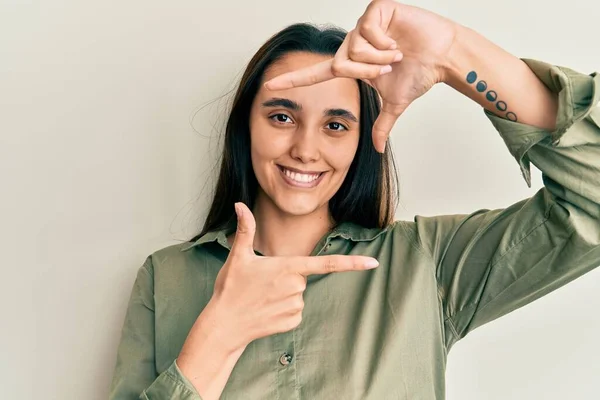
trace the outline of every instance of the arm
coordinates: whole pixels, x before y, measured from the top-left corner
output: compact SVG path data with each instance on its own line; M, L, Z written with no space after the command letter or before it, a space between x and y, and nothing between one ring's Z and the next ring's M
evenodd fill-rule
M233 354L224 350L213 335L204 334L207 330L205 324L211 324L211 314L202 312L193 327L179 357L160 375L156 372L155 357L154 281L152 259L150 255L139 269L130 297L117 354L117 359L109 394L110 400L130 400L135 399L150 400L172 399L189 400L203 400L199 393L205 396L204 400L218 398L241 352ZM210 360L210 364L201 362L201 360ZM192 378L187 379L186 373Z
M544 187L535 194L504 209L476 211L468 215L451 215L414 218L420 243L433 259L447 335L447 348L476 328L526 304L560 287L600 265L600 108L596 107L600 97L600 77L596 72L589 75L538 61L513 57L474 32L467 29L461 33L462 40L456 47L447 82L485 108L484 112L498 131L521 168L523 176L530 187L530 162L541 170ZM468 84L465 79L470 71L476 71L479 77L487 82L488 90L494 90L508 106L504 114L480 92L475 89L476 82ZM512 110L517 117L516 122L505 114Z
M183 375L185 375L198 392L203 394L203 400L219 399L232 371L243 352L245 348L231 350L223 346L222 338L227 337L224 333L220 333L216 323L216 311L210 301L196 321L189 334L176 361Z
M550 90L536 75L525 62L496 45L472 29L457 24L455 40L448 57L447 64L444 69L444 82L458 91L470 98L495 115L551 131L556 127L556 116L558 105L558 95Z

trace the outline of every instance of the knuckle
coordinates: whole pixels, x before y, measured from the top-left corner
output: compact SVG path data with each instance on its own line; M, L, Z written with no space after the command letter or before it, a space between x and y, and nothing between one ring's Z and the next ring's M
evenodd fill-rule
M355 258L354 258L352 262L352 268L356 270L360 270L364 268L365 263L363 259Z
M281 263L278 267L283 267L285 273L289 275L290 274L294 275L299 273L299 272L304 270L308 265L308 260L300 259L292 257L290 258L286 257L281 259Z
M218 297L224 290L225 284L224 280L220 279L222 280L217 279L215 282L213 291L215 296Z
M300 282L297 286L296 292L301 293L305 291L306 289L306 283L304 282Z
M343 70L343 66L341 61L335 60L332 63L331 67L331 71L334 76L338 76L342 74Z
M304 302L302 298L297 298L293 300L292 309L294 313L301 312L304 308Z
M364 37L364 35L368 35L374 31L374 27L372 23L370 22L363 22L359 27L359 31Z
M368 78L373 79L377 78L380 74L380 68L378 67L376 67L369 70L367 75Z
M357 46L350 46L348 50L348 54L351 59L355 59L359 57L363 54L363 51Z
M298 80L294 77L290 77L290 82L292 86L294 86L298 85Z
M304 270L306 271L310 271L313 267L312 259L310 258L305 258L303 264Z
M310 260L307 258L303 258L301 259L294 259L294 261L288 261L287 265L286 263L288 273L294 274L294 276L298 275L302 275L305 271L309 270L310 264Z
M324 269L325 267L325 271L330 272L334 272L336 268L336 263L332 258L328 258L325 262Z
M391 51L387 53L385 59L386 57L385 62L388 64L393 64L397 53Z
M297 316L293 316L289 318L288 318L283 322L281 324L281 328L276 331L280 332L287 332L294 329L300 325L301 321L301 316L299 319Z
M302 320L302 316L301 314L297 314L291 318L290 323L291 329L298 327L301 324Z

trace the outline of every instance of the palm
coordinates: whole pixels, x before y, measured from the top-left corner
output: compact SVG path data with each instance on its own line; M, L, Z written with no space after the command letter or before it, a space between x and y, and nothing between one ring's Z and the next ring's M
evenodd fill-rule
M396 109L398 113L402 112L411 103L416 99L428 91L439 79L435 73L421 65L419 61L414 59L410 59L405 56L401 62L393 65L391 73L383 75L375 79L368 80L369 82L379 93L383 101L384 108L391 112Z
M437 83L443 81L442 70L439 60L445 60L453 44L455 35L455 23L429 11L413 6L398 4L398 8L390 17L390 22L387 28L386 35L395 40L398 48L404 55L400 62L392 64L392 72L370 80L370 84L375 87L388 107L399 107L401 112L412 102L425 93Z

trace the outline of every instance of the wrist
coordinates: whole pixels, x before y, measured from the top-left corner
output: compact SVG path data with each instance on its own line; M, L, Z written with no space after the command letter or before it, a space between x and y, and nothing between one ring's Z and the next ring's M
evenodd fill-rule
M490 112L501 118L553 131L555 129L558 104L558 96L550 90L522 60L489 40L477 32L465 26L458 26L455 41L451 47L444 68L443 82L470 98Z
M246 346L239 347L234 345L224 333L216 322L215 313L212 303L209 302L195 322L176 360L176 364L183 375L204 399L219 399L222 392L236 364L244 351Z
M456 23L454 39L444 61L441 66L442 81L451 86L462 79L464 74L465 66L472 55L468 46L470 42L469 38L476 34L476 32L465 26Z
M221 350L225 355L229 356L242 353L250 342L239 336L239 330L227 322L227 318L224 312L213 297L201 313L198 318L192 329L198 329L200 335L204 337L208 341Z
M210 301L196 320L188 335L176 360L179 367L191 381L197 375L193 372L202 369L206 369L208 365L219 370L224 366L229 365L234 365L245 349L246 345L240 346L232 341L230 337L223 330L217 323L216 315L213 304Z

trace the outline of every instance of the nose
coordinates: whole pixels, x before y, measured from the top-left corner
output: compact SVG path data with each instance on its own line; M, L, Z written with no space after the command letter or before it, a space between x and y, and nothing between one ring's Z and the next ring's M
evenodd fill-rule
M313 129L305 127L296 131L294 135L294 141L291 150L291 157L303 163L309 163L317 161L320 159L320 153L318 132Z

